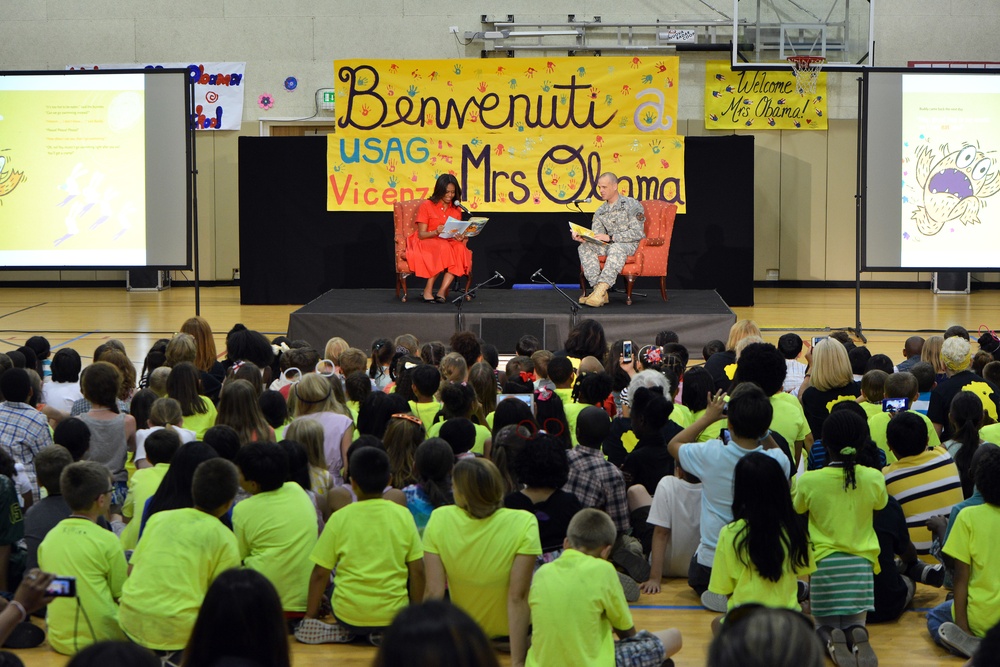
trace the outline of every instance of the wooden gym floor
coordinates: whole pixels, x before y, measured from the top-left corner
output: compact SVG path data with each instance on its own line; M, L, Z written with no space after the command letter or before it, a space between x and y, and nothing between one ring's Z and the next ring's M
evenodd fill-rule
M38 333L47 337L53 348L69 345L80 352L86 365L95 347L109 338L120 338L138 367L154 340L171 336L194 311L194 289L177 287L161 292L127 292L122 288L36 289L0 288L0 352L22 346L27 338ZM934 295L928 290L863 290L861 320L872 353L884 353L899 362L904 339L915 332L927 338L957 323L974 332L983 324L993 327L1000 302L1000 291L982 291L967 295ZM734 309L738 317L756 320L768 342L775 342L782 333L793 331L806 338L855 325L854 290L769 288L755 290L756 306ZM670 580L659 595L643 596L633 609L636 627L650 629L680 627L686 645L674 659L678 666L704 665L713 615L703 610L683 580ZM922 667L961 664L933 644L925 631L925 610L943 600L943 591L918 585L914 607L895 623L871 626L872 643L883 665ZM299 306L241 306L237 287L216 287L201 290L201 314L213 325L220 354L224 351L224 336L233 323L240 322L271 337L285 333L289 314ZM333 657L340 665L369 665L375 650L366 645L332 646L309 646L292 643L295 666L308 667L328 664ZM29 667L52 667L65 665L68 659L42 647L18 653ZM387 313L386 336L404 333L393 328L391 313ZM349 341L352 345L366 350L370 341ZM440 333L443 341L449 337L450 331Z

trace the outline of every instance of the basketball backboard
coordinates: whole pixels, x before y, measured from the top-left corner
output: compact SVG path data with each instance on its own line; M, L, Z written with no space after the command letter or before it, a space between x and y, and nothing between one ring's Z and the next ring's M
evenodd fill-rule
M874 0L733 0L733 33L732 65L734 69L753 69L757 70L786 69L790 66L786 59L791 56L813 56L826 58L825 71L847 71L874 65Z

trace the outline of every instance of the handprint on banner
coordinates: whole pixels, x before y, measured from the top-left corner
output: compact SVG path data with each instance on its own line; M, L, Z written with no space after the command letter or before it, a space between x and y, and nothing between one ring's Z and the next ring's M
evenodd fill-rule
M481 93L485 93L489 85L485 82L480 82L477 88Z
M612 154L612 159L614 163L619 163L621 158L620 153L616 152Z
M366 86L368 82L368 78L363 76L358 78L358 84L361 86Z
M566 105L568 99L566 95L561 95L559 99L560 105Z
M506 193L501 192L497 194L497 198L500 203L506 203L507 199L507 197Z
M661 168L665 169L669 169L670 168L670 164L667 160L663 159L660 159Z
M603 136L599 135L595 136L594 145L596 147L601 147L604 145L604 141Z
M419 90L415 85L411 85L407 90L407 94L411 97L415 97L419 91Z
M420 79L423 77L422 76L419 72L419 67L418 69L414 69L411 73L411 77L415 79Z
M523 132L525 131L525 127L524 123L520 121L516 123L516 128L518 132Z
M589 91L590 97L591 100L595 100L598 98L600 91L595 86L591 86Z
M398 182L395 176L395 175L391 176L390 176L387 182L389 188L395 188Z
M554 72L556 67L555 63L551 61L547 61L546 68L546 72L550 73Z
M667 66L665 62L661 61L657 63L656 62L655 68L656 66L656 73L662 73L666 72L667 68Z
M397 162L394 158L390 158L387 163L388 167L388 171L391 173L396 171L397 166Z
M505 148L503 144L498 144L496 148L495 149L495 155L500 156L504 153L505 149Z
M429 76L430 81L435 81L440 76L438 72L436 71L432 71Z
M673 88L674 84L673 80L669 77L668 76L665 80L665 87L669 89L669 88Z
M509 85L510 89L516 89L518 84L517 79L513 78L509 80Z
M644 84L651 84L653 79L652 75L647 74L642 77L641 82Z
M436 121L434 116L432 113L428 113L425 118L424 125L432 127L435 125Z
M639 158L641 159L637 161L636 166L638 169L642 169L646 167L646 162L644 158Z
M630 85L626 84L622 86L621 90L621 94L624 96L628 96L631 90Z
M641 145L638 139L635 139L631 142L630 147L630 151L634 152L638 152L641 148Z
M543 92L549 92L551 89L551 82L547 80L545 80L542 85L542 88Z
M367 116L370 112L370 108L366 105L363 104L361 108L361 112L362 116Z
M545 170L545 175L547 175L548 176L553 174L553 169L551 166L547 166Z
M478 209L481 203L481 200L479 196L474 196L471 203L470 202L470 207L473 209Z
M460 75L462 72L462 65L460 64L455 64L453 68L453 71L455 75Z
M411 181L416 182L418 182L419 178L419 176L417 172L413 170L411 177Z
M477 146L481 143L481 139L477 137L473 137L469 142L471 146Z
M536 205L540 204L541 202L541 195L540 191L536 190L535 190L532 197L532 203Z
M388 84L386 88L387 92L387 96L391 97L395 95L395 91L394 87L390 84Z
M554 186L559 184L559 179L557 175L550 180L550 184Z
M641 63L641 59L638 57L633 57L631 61L630 67L633 69L637 69Z
M579 67L578 69L577 67L577 72L578 76L582 77L586 76L586 68L584 67Z
M536 72L536 71L533 67L528 67L525 71L524 75L525 73L526 78L533 78L533 77Z
M399 69L397 64L393 63L392 63L389 68L390 73L391 73L395 74L398 70Z
M667 101L663 91L655 88L648 88L643 90L636 95L636 100L644 100L637 105L633 115L633 122L636 128L643 132L668 130L673 127L674 119L668 112Z
M496 72L497 76L503 76L503 75L506 71L506 67L502 66L498 66Z
M654 154L658 154L661 150L661 145L660 147L661 142L658 138L650 142L649 145L651 149Z

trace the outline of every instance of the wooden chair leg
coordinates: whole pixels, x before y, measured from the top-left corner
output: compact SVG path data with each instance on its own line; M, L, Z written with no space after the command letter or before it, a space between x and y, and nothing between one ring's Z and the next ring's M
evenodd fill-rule
M582 292L581 296L587 295L587 285L585 280L585 276L581 266L580 275L580 284Z
M666 290L666 277L661 275L660 280L660 284L661 296L663 301L668 301Z
M632 305L632 293L634 285L635 277L631 275L626 277L627 282L626 285L626 294L627 298L626 301L627 305Z

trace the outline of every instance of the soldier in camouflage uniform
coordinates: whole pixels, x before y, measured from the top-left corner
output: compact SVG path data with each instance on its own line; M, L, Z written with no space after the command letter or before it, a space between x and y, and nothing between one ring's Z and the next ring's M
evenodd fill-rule
M611 244L606 248L601 248L592 243L585 242L582 237L573 233L573 239L580 242L579 251L580 261L586 279L593 288L592 294L581 296L579 302L596 308L608 303L607 290L614 284L628 257L636 251L640 240L644 238L644 210L639 201L618 193L618 177L612 173L604 173L598 180L598 195L606 202L594 213L592 230L597 238ZM608 256L602 271L598 259L602 254Z

